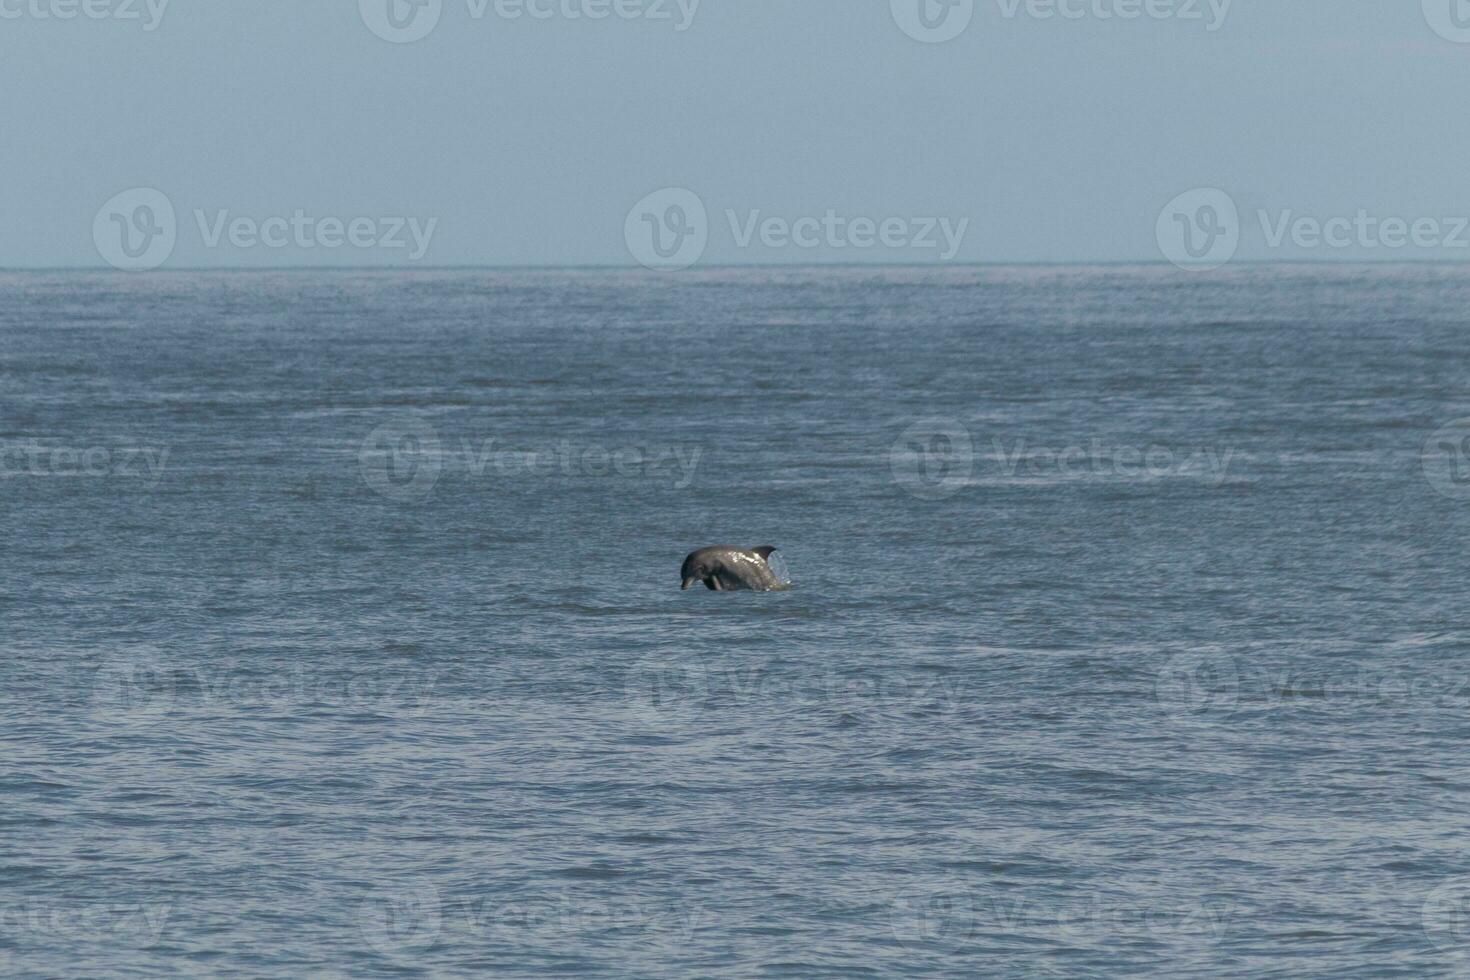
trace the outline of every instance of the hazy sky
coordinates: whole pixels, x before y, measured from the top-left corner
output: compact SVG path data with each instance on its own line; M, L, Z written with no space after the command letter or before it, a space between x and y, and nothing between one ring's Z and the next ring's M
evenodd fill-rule
M0 0L0 267L89 266L165 261L165 266L633 264L637 260L679 263L1162 261L1189 231L1193 259L1470 259L1470 235L1456 218L1470 215L1470 134L1463 103L1470 86L1470 0L732 0L66 0ZM155 189L176 213L167 235L157 196L125 192Z

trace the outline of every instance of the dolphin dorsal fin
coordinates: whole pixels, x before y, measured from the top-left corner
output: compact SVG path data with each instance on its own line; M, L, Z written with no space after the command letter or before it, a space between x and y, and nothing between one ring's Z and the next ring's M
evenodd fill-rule
M759 546L750 550L757 555L763 560L768 560L771 554L779 549L772 546Z

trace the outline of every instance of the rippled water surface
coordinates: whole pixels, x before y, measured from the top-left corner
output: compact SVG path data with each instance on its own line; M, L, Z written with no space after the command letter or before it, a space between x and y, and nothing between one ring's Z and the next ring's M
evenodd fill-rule
M605 271L0 276L0 623L0 975L24 977L288 976L1457 976L1470 970L1470 689L1466 559L1470 525L1468 274L1448 267L1239 269L1202 278L1158 269L715 271L669 277ZM680 559L714 542L779 545L795 587L779 594L680 592Z

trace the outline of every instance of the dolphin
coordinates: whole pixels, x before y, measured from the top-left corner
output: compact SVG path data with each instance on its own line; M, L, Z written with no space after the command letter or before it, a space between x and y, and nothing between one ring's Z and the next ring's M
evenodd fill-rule
M769 556L778 549L771 546L762 546L746 550L726 545L718 545L698 550L687 556L682 565L682 589L686 590L701 581L712 591L771 591L785 588L784 584L768 564Z

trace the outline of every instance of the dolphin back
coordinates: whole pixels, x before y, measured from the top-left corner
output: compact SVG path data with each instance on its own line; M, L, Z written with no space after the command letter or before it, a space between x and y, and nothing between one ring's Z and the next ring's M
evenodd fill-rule
M786 588L787 584L771 565L769 559L777 549L771 545L748 549L721 545L703 549L690 554L685 560L681 574L686 582L701 568L708 573L701 579L709 589L715 591L773 591Z

